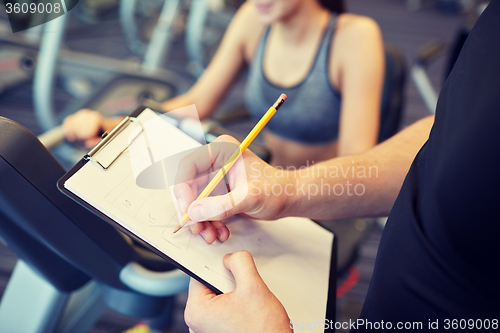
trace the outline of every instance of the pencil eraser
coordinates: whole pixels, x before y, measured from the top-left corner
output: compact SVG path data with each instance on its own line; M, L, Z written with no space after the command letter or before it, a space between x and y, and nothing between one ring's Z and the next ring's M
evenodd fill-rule
M286 101L287 97L286 95L282 93L280 96L280 99L283 99L283 101Z

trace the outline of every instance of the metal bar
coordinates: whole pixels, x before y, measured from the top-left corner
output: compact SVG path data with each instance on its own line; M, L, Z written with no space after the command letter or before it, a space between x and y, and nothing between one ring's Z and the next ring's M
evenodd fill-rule
M38 136L39 141L48 149L53 147L60 143L65 139L65 134L62 125L54 128Z
M435 114L438 98L438 96L432 85L432 84L424 69L418 65L414 65L411 70L411 74L413 81L422 97L425 104L429 110L431 114Z
M130 48L135 54L140 55L144 54L146 47L140 37L140 35L135 18L135 11L137 0L128 0L126 1L122 0L119 5L119 9L120 21L122 28Z
M204 61L202 44L204 27L209 11L209 2L206 0L193 0L192 4L191 4L187 20L187 25L185 35L186 50L193 68L194 73L198 76L201 75L204 70Z
M64 33L65 24L67 15L63 15L46 23L44 29L34 75L33 90L33 94L35 115L42 129L46 131L58 125L52 97L53 97L53 89L57 62L60 48Z
M162 62L164 61L169 49L172 31L171 30L172 24L176 16L179 6L179 0L166 0L163 6L161 13L146 50L142 67L143 71L147 74L153 73L162 66Z

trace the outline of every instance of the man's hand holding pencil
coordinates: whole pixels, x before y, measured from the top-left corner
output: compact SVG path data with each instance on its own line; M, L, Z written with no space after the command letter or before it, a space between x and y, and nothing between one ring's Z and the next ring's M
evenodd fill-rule
M251 218L268 219L275 219L282 216L285 199L281 196L266 196L262 187L278 182L286 182L285 177L274 177L273 173L279 171L267 164L246 148L285 100L286 96L282 95L250 133L241 144L235 139L229 136L221 136L208 145L201 148L188 155L180 162L176 177L176 184L173 189L181 211L184 215L175 232L188 224L194 234L201 234L209 244L218 239L223 242L229 238L229 229L220 221L236 214L240 214Z
M194 234L201 234L207 242L211 243L217 239L224 242L229 236L229 229L220 221L237 214L252 218L261 219L274 219L280 217L285 200L281 197L266 196L264 190L259 190L264 184L284 180L276 177L266 177L275 171L279 171L270 166L249 150L245 151L226 174L227 185L223 179L209 197L196 199L216 173L225 163L239 145L237 140L229 136L221 136L210 144L213 165L207 157L207 148L202 147L184 158L179 165L174 192L182 213L187 212L189 217L188 225Z

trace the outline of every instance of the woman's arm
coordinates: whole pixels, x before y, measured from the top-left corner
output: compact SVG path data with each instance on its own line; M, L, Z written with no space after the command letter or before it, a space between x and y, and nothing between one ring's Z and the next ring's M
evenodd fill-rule
M336 80L342 96L339 136L339 156L361 153L376 145L380 124L380 110L385 64L383 44L380 30L376 22L369 18L348 14L340 15L332 54L336 52L331 69L336 76Z
M203 74L188 92L165 102L163 105L168 110L172 110L195 103L200 119L208 117L214 111L216 107L228 91L231 85L245 62L245 52L249 42L254 41L256 36L260 36L263 26L258 20L254 12L255 10L251 4L245 2L234 16L227 30L217 51L209 65Z

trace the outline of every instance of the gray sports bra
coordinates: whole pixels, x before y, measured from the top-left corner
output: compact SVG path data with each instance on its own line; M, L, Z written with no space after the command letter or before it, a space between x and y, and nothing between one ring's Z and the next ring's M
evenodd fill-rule
M340 109L340 96L331 84L328 73L329 55L330 46L335 29L337 16L332 14L324 33L312 66L306 78L297 85L287 88L280 87L270 82L266 77L263 70L263 58L270 27L266 29L259 43L250 67L245 92L245 101L250 114L257 120L261 118L268 109L274 103L281 93L285 93L288 97L286 102L269 122L266 128L275 134L288 139L304 143L327 143L336 141L338 137Z

